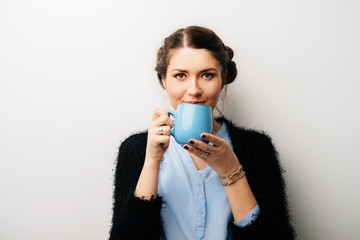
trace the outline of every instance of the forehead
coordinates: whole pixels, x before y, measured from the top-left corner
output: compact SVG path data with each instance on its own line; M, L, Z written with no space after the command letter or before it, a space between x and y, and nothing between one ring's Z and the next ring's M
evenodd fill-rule
M191 70L192 69L197 70L195 69L215 68L219 68L220 70L220 65L213 55L209 50L203 49L185 48L181 48L179 49L173 50L170 56L168 68L168 70L175 69L175 68Z

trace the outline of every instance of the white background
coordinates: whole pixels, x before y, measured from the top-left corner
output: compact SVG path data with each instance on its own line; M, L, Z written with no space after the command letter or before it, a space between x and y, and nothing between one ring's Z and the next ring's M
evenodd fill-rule
M334 240L343 239L360 239L360 232L358 223L360 195L360 155L359 150L360 98L358 93L360 89L360 2L354 0L252 1L157 1L65 0L60 1L38 0L0 0L0 240L20 240L107 239L111 221L113 168L119 144L129 134L147 128L154 107L169 107L165 92L159 87L154 69L157 50L163 39L178 28L190 25L199 25L211 28L234 50L239 72L237 80L230 85L223 109L225 115L240 125L267 131L272 137L280 154L285 173L290 205L299 239Z

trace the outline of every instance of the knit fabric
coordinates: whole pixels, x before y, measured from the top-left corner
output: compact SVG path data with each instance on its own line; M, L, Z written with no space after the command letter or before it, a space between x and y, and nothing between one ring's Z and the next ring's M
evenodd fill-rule
M282 174L282 170L278 158L278 154L273 145L269 136L265 134L252 130L248 130L237 126L225 118L219 118L215 120L227 125L235 154L244 168L249 184L261 210L255 221L245 227L238 227L231 221L230 228L232 232L232 236L234 240L248 240L252 239L260 240L264 239L289 240L295 238L295 232L292 226L289 212L287 208L287 203L285 191L285 183ZM147 132L130 135L120 146L116 167L112 226L110 232L110 240L118 240L123 239L130 240L153 239L159 240L162 229L162 225L160 213L163 201L160 195L154 199L148 200L140 199L134 196L135 188L144 163L147 139Z

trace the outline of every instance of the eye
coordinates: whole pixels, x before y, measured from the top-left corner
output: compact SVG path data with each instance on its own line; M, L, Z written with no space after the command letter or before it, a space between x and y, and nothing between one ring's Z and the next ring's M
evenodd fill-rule
M186 77L185 74L181 73L177 74L174 76L174 77L178 79L184 79Z
M205 73L201 76L206 79L210 79L214 77L214 74L209 73Z

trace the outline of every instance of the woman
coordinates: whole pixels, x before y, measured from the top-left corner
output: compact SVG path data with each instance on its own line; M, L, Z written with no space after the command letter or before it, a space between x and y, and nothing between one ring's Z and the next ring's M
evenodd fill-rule
M191 140L181 147L170 134L171 122L166 109L155 109L147 132L135 134L126 139L120 146L116 170L112 229L110 233L110 239L258 239L294 239L295 234L290 222L285 193L285 187L276 151L267 135L238 127L224 117L213 119L214 134L205 133L200 136L209 141L210 145L198 140ZM226 85L234 81L237 74L236 65L232 60L233 51L224 45L220 39L213 31L203 27L191 26L184 29L180 29L165 39L163 46L158 50L156 70L161 86L167 91L170 103L175 110L179 104L202 104L215 109L221 92Z

